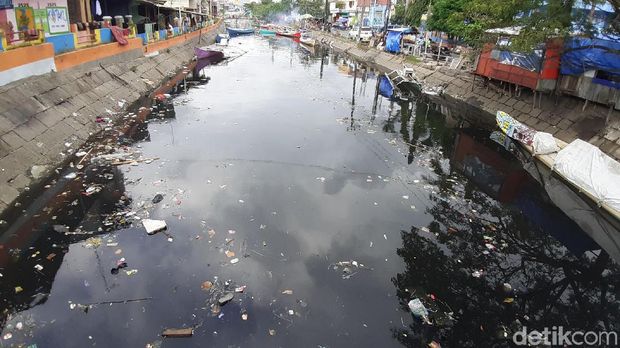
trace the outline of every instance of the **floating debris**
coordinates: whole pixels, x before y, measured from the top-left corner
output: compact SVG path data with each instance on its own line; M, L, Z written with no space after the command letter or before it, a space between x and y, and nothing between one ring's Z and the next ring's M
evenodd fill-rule
M218 299L218 302L220 306L224 305L229 302L234 298L234 293L230 292L228 292Z
M163 337L175 338L190 337L193 335L193 328L169 329L171 328L164 330L161 335Z
M426 323L430 324L428 317L429 313L427 309L421 301L417 298L415 298L408 302L408 306L410 310L415 317L420 318Z
M211 281L206 281L201 284L201 289L203 290L207 290L212 288L213 284Z
M162 194L157 194L153 197L152 202L154 204L156 204L162 201L164 197L163 196Z
M167 228L166 221L162 220L143 219L142 222L143 225L146 230L147 234L152 235L159 231L164 230Z

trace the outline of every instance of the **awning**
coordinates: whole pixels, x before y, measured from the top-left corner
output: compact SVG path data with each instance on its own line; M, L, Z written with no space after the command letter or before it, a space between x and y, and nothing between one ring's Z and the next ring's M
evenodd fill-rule
M164 0L138 0L139 2L148 3L157 7L160 8L171 9L169 10L179 11L178 7L163 6L168 1ZM205 13L202 13L194 11L190 9L181 8L180 11L184 13L194 14L197 15L206 16L209 14Z

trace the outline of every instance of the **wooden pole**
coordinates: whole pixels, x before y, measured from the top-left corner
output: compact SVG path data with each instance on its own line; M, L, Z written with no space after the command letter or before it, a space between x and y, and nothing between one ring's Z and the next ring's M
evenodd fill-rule
M363 23L364 18L364 14L365 6L363 6L362 9L361 16L358 29L357 38L357 42L360 42L361 36L361 30Z

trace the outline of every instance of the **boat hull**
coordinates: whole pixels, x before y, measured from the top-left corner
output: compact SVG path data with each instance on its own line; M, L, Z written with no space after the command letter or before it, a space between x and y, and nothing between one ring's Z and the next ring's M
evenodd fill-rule
M276 32L272 30L264 29L260 29L259 32L259 34L265 36L269 36L276 35Z
M299 38L301 37L301 33L299 32L295 33L281 32L277 32L276 35L281 36L295 38Z
M301 38L300 41L303 44L307 46L311 46L311 47L315 46L316 42L314 39L307 39Z
M226 28L227 31L232 38L232 36L249 35L254 33L254 29L252 28L246 28L248 29L242 28Z
M211 62L211 64L216 63L223 59L224 57L224 53L220 51L213 50L203 49L196 47L194 48L195 54L198 60L203 60Z

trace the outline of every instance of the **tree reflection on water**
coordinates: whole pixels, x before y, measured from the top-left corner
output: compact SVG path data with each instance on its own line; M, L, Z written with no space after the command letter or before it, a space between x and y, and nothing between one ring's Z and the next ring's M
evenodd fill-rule
M411 325L391 328L394 338L406 347L426 347L435 340L443 347L513 347L512 335L525 326L533 330L563 326L564 330L599 331L617 331L620 310L617 296L620 272L606 252L588 248L590 238L571 234L576 225L554 207L550 208L542 190L520 172L522 168L511 168L502 157L481 160L490 172L499 176L499 182L483 189L481 179L463 169L471 156L459 159L461 139L476 139L462 130L453 135L443 129L428 126L422 110L418 110L411 132L400 130L410 144L421 143L430 146L449 143L448 139L453 139L453 145L443 147L443 151L427 151L434 176L426 179L432 187L429 197L432 206L426 210L434 220L426 227L415 227L401 233L403 246L396 251L405 263L405 270L392 278L402 311L411 313L407 302L418 297L429 310L432 326L413 316ZM543 217L532 217L524 207L534 205ZM545 218L558 225L554 227L539 221ZM410 156L420 147L412 146ZM419 133L422 128L430 133Z

